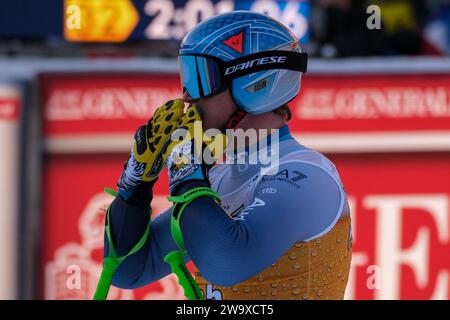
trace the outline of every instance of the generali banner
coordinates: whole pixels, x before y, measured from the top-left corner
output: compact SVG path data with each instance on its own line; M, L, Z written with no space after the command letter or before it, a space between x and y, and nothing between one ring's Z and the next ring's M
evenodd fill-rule
M295 116L290 128L306 133L317 132L348 133L358 132L409 131L450 131L450 75L400 75L378 76L372 75L350 76L317 76L305 75L302 82L301 94L289 104ZM133 131L136 125L147 119L157 107L166 101L181 96L181 88L178 76L167 74L150 75L146 74L86 74L70 75L41 75L43 83L42 92L45 109L45 120L49 122L44 129L47 135L107 132L122 132ZM102 129L97 125L102 120Z
M367 76L356 75L343 77L309 76L304 78L301 95L290 104L295 117L290 124L293 133L300 142L326 153L336 163L350 199L354 239L351 275L346 294L347 299L448 299L450 287L450 183L450 75ZM113 198L102 191L104 187L114 187L130 150L133 133L138 126L146 122L156 108L167 100L181 96L178 76L165 74L52 74L39 77L44 131L48 153L46 157L43 180L42 297L49 299L91 299L101 268L105 208ZM110 299L183 299L183 292L172 275L139 290L112 289ZM167 180L165 174L158 180L152 205L156 215L169 207L167 200Z

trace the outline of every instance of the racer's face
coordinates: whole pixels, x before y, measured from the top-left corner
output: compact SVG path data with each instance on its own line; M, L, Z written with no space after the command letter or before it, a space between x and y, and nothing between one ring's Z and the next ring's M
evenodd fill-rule
M230 93L228 89L227 90L209 97L201 98L195 100L191 98L187 92L182 96L184 101L190 104L194 104L198 106L201 112L202 121L203 129L206 130L212 128L218 129L220 130L224 129L227 122L230 117L237 108L235 105Z

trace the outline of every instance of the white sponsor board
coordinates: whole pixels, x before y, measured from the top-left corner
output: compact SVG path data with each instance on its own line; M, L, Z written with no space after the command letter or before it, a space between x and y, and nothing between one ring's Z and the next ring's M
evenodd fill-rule
M19 174L18 176L19 153L18 147L19 143L19 137L18 133L19 125L19 109L21 97L21 93L19 87L11 84L0 83L0 187L0 251L1 255L0 272L0 300L5 299L12 299L16 298L17 292L16 284L17 274L17 225L18 207L17 197Z

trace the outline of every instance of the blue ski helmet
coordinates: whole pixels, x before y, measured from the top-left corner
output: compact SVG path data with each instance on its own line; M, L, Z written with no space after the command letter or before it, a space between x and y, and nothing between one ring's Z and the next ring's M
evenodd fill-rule
M297 39L284 25L265 15L247 11L234 11L215 16L204 21L198 25L185 36L181 43L179 54L180 71L183 88L194 99L210 96L229 88L232 96L238 107L244 111L253 114L258 114L271 111L289 102L299 93L302 73L306 72L307 54L302 52Z

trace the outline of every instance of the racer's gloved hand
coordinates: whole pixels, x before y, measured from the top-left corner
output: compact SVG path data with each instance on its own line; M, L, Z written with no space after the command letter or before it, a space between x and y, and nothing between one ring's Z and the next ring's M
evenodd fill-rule
M163 151L163 155L165 164L168 169L170 195L176 195L181 186L187 183L196 181L203 182L209 186L208 171L223 154L226 146L226 136L221 133L217 130L217 134L210 137L205 137L202 127L200 113L198 109L195 105L190 105L179 121L177 130L175 130Z
M120 178L117 184L119 194L123 199L132 204L149 205L151 198L151 189L163 169L163 164L162 149L178 125L178 120L183 116L184 102L180 99L175 99L167 102L157 109L152 117L147 124L138 128L134 136L134 140L131 152L127 161L124 165L124 169Z

